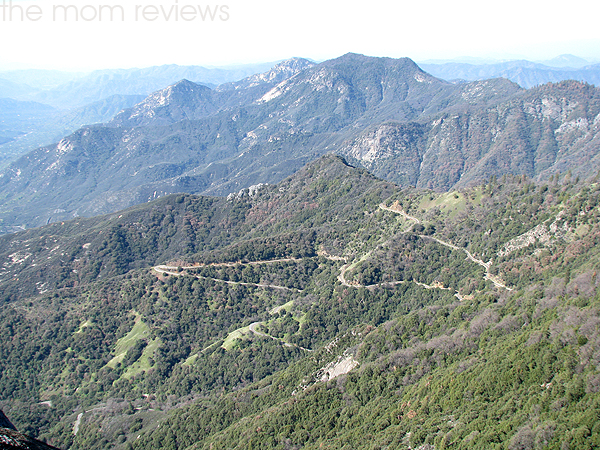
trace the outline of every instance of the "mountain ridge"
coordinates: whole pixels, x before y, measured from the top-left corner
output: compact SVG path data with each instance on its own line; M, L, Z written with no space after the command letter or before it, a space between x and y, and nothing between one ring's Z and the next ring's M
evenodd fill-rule
M0 164L5 166L7 161L13 160L26 152L54 142L88 124L109 122L120 110L131 107L155 91L185 78L214 87L225 82L236 80L272 67L276 62L259 64L223 67L213 67L166 65L137 69L101 70L86 74L32 69L0 72L0 97L9 97L19 101L36 101L56 109L55 113L39 117L32 123L21 117L29 111L17 111L8 117L12 126L9 131L0 136ZM86 110L93 110L98 103L111 104L111 110L104 114L84 114ZM127 99L137 98L136 103L126 100L117 103L116 98Z
M501 104L462 115L444 115L427 124L413 125L388 124L367 132L355 141L346 142L340 153L372 170L378 175L397 182L440 190L463 187L501 173L524 174L540 181L546 179L556 172L564 173L571 169L577 175L586 177L594 174L598 118L600 113L597 88L573 81L541 86ZM449 177L422 177L428 171ZM398 142L390 138L390 133L398 135ZM510 123L517 124L522 122L521 130ZM401 169L396 173L391 173L392 168ZM482 137L481 132L494 134ZM586 162L574 164L575 159ZM406 141L406 135L414 137Z
M525 60L515 60L500 63L480 64L454 63L450 62L441 64L422 63L423 68L438 77L457 83L499 77L508 79L527 89L551 82L558 82L571 79L589 83L598 86L600 82L600 64L588 64L574 68L562 66L554 67L546 65L552 61L537 63Z
M505 173L524 174L542 180L559 171L575 170L583 177L590 176L595 159L597 100L597 88L576 82L548 85L527 91L509 81L498 79L454 85L424 73L411 59L373 58L355 54L350 54L316 65L302 59L282 63L256 85L257 77L247 81L248 88L213 90L185 80L155 93L136 106L120 113L111 123L81 129L57 144L32 152L0 173L0 216L5 232L16 226L37 226L51 221L113 211L171 193L182 192L224 195L258 183L276 183L315 158L333 150L393 182L441 190L468 186ZM380 140L367 149L378 127L390 131L400 139L386 137L384 149ZM550 102L559 114L548 113L544 101ZM591 162L574 167L577 160Z

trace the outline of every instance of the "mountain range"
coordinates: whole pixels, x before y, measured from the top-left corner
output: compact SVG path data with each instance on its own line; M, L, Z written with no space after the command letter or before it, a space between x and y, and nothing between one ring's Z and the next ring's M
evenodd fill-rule
M275 63L224 67L212 67L168 65L139 69L101 70L90 73L75 73L45 70L17 70L0 72L0 97L18 102L38 102L45 109L44 114L30 115L32 105L24 103L22 112L19 108L8 108L6 116L9 120L0 126L0 168L27 151L52 143L84 125L107 122L119 111L133 105L152 92L183 79L224 90L246 76L251 76L243 82L256 84L261 75L251 75L270 69ZM572 55L561 55L548 61L533 62L524 60L501 61L503 62L468 59L452 61L426 61L420 64L422 68L437 77L454 82L474 81L502 77L510 80L525 88L571 79L594 84L598 83L598 66ZM84 114L87 110L95 108L99 103L112 105L104 114ZM48 105L55 109L49 111Z
M256 184L277 183L320 155L332 152L345 156L350 163L369 169L373 174L402 186L424 187L440 191L466 187L503 174L523 174L539 181L569 170L578 177L595 175L598 143L599 91L594 86L572 80L526 90L503 78L455 84L431 76L409 59L373 58L355 54L349 54L318 64L298 58L282 62L268 72L214 89L185 80L151 94L142 102L121 112L106 124L85 127L53 144L28 153L0 172L0 217L4 232L82 216L89 216L118 210L176 192L225 195Z
M17 70L0 72L0 98L3 103L0 121L0 167L7 162L28 151L54 142L84 125L106 122L112 119L116 113L137 103L154 91L184 78L213 87L230 81L234 81L268 69L276 63L264 63L229 67L211 68L192 66L165 65L139 69L101 70L86 74L44 70ZM36 111L31 109L36 104Z
M6 85L17 86L12 90L0 90L0 98L8 97L18 100L37 101L59 109L70 109L80 107L116 95L147 95L156 90L164 87L183 78L215 87L224 83L241 79L270 69L276 63L268 63L223 67L165 65L144 68L96 70L90 73L76 73L45 70L17 70L0 72L1 86Z
M597 85L600 80L600 64L591 64L585 60L571 55L561 55L551 60L540 62L533 62L525 60L515 60L499 62L476 63L458 62L449 61L445 62L426 62L420 63L420 67L437 77L456 82L475 81L501 77L512 81L527 89L551 82L555 83L566 80L575 80Z

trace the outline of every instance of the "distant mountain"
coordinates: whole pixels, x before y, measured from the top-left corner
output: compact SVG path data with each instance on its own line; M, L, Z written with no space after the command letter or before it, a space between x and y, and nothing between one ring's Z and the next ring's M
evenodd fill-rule
M177 82L185 78L206 85L214 87L220 84L241 79L248 76L271 68L275 63L262 63L236 66L209 68L198 66L185 66L169 65L137 69L96 71L90 74L73 73L44 70L25 70L0 72L0 98L6 97L16 101L31 102L46 105L47 114L30 117L28 110L21 111L14 108L5 108L2 113L4 122L0 122L0 167L4 166L7 162L28 151L56 141L84 125L110 121L121 110L132 106L154 91ZM52 108L56 110L49 113Z
M43 104L48 111L54 108L54 113L40 116L33 122L23 118L24 112L13 109L3 109L3 120L11 120L14 127L0 136L0 163L26 151L54 142L84 125L110 121L116 113L137 103L153 91L174 83L185 78L212 86L233 80L237 80L271 67L274 63L259 64L218 68L206 68L199 66L182 66L172 65L152 67L143 69L113 70L98 71L88 74L38 70L27 70L0 72L0 92L1 96L22 99L35 99L36 103ZM16 138L20 138L7 145L1 145Z
M6 79L1 78L1 73L0 75L0 98L19 98L26 97L32 93L36 92L36 89L21 83L17 83Z
M172 85L152 94L136 105L121 112L111 121L111 125L122 127L134 127L150 125L155 126L164 126L186 120L193 120L209 116L218 111L219 105L215 104L213 97L213 91L207 87L184 79Z
M501 80L458 86L438 79L424 72L409 59L370 58L352 53L337 59L314 65L293 61L284 63L279 73L290 77L278 83L278 77L265 76L265 81L258 84L249 81L247 88L216 91L185 81L151 95L145 101L122 113L106 126L86 127L63 139L59 144L37 150L20 159L0 174L2 217L4 226L37 225L78 215L91 215L112 211L174 192L205 192L224 194L258 183L274 183L289 175L315 157L332 150L370 126L391 120L405 123L426 118L444 111L455 113L498 102L520 91L514 84Z
M265 73L254 75L237 82L226 83L213 90L187 80L182 80L166 88L153 93L137 105L122 112L111 121L109 125L123 127L132 127L144 125L164 125L178 122L182 120L195 120L207 117L217 112L254 103L279 83L292 77L307 68L314 66L310 61L294 58L280 63Z
M9 98L0 98L0 122L4 127L16 124L22 121L35 120L39 118L46 117L56 110L49 105L28 101L20 101Z
M4 144L26 134L37 126L42 122L49 119L56 110L49 105L28 101L20 101L9 98L0 98L0 148ZM0 157L1 162L2 156Z
M63 109L78 107L115 95L147 95L156 90L184 79L214 87L225 82L234 81L265 70L271 67L276 63L259 64L227 68L207 68L200 66L188 66L168 65L151 67L140 69L103 70L94 72L61 85L35 94L34 100Z
M295 60L283 63L273 72L287 78L279 82L278 76L265 75L262 82L248 80L239 87L214 90L185 80L153 94L134 107L121 112L110 124L84 127L54 145L31 152L0 172L0 215L5 232L20 226L31 227L80 215L87 216L114 211L172 193L181 192L224 195L258 183L276 183L323 153L338 152L351 162L395 183L444 190L476 184L496 174L524 174L540 180L568 170L583 177L593 174L598 166L598 133L596 117L600 114L600 90L577 81L551 84L527 91L506 80L496 79L455 85L427 74L409 59L372 58L351 54L316 65Z
M258 92L265 93L276 84L297 71L313 66L313 62L300 58L293 58L275 69L252 75L272 67L273 63L215 68L206 68L198 66L159 66L142 69L104 70L88 74L41 70L25 70L0 72L0 96L49 104L58 109L68 109L69 113L59 113L50 117L41 117L33 124L15 113L10 119L15 126L7 127L5 123L0 138L0 168L20 154L59 139L82 125L109 121L113 117L106 114L93 114L89 118L74 110L101 102L114 102L115 96L130 99L121 103L119 108L111 108L115 113L132 105L131 100L139 100L143 96L184 79L214 88L217 93L235 89L236 96L221 96L217 101L220 110L224 106L221 102L227 98L228 106L238 106L254 100ZM574 79L596 84L600 82L600 65L581 67L588 62L573 55L562 55L552 60L535 63L527 61L513 61L490 64L427 63L421 67L437 77L455 82L459 80L480 80L498 77L507 78L526 88L567 79Z
M53 138L55 141L71 132L70 130L75 130L85 125L108 122L114 118L117 114L123 110L131 107L142 101L145 97L141 95L117 95L119 94L86 105L72 110L62 111L55 116L54 120L47 124L43 124L42 127L46 127L54 133ZM59 132L59 127L63 128Z
M58 141L64 136L85 125L110 121L117 113L126 108L130 107L143 100L144 96L132 96L114 95L114 96L71 110L58 110L47 105L34 102L21 102L11 99L0 99L0 116L2 121L0 125L0 166L4 165L27 151Z
M23 69L21 70L0 71L0 79L8 80L17 83L27 85L31 90L40 91L51 89L85 76L84 72L68 72L55 70L33 69Z
M571 68L582 68L590 65L590 62L584 59L571 54L563 54L549 60L544 61L540 61L540 63L550 67Z
M224 91L232 89L246 89L267 84L281 82L291 77L302 70L312 67L317 64L304 58L292 58L276 65L269 70L265 72L252 75L241 80L222 84L215 89L218 91Z
M22 70L0 71L0 98L9 98L17 100L26 101L34 100L35 95L45 90L53 89L59 86L72 81L83 76L83 73L66 72L51 70L28 69Z
M464 80L469 81L482 80L491 78L502 77L510 80L525 88L530 88L550 82L558 82L566 80L576 80L600 86L600 65L589 65L585 67L572 68L562 67L552 67L528 61L510 61L501 63L476 65L460 63L426 64L420 65L423 69L438 77L446 80L457 81ZM570 58L564 61L572 61Z
M466 56L449 59L432 59L419 61L420 66L429 65L460 64L465 64L474 66L493 65L497 65L516 62L518 64L530 64L539 65L552 68L580 68L594 64L594 61L585 59L571 54L563 54L548 60L534 60L530 61L514 56L507 56L495 58L475 57Z
M59 109L73 109L108 98L114 95L141 95L146 96L152 92L174 83L182 79L186 79L212 87L226 83L240 80L254 74L263 72L274 66L276 62L215 67L167 65L150 67L139 69L108 69L85 73L31 69L0 72L0 98L5 97L21 100L31 100L51 105Z

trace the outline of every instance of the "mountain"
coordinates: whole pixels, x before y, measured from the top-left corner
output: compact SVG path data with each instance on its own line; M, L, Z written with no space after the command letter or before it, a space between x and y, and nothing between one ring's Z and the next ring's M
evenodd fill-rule
M435 59L420 61L423 64L434 64L439 65L449 63L462 63L481 66L486 65L509 63L514 62L528 64L535 64L555 68L579 68L587 66L594 62L591 60L587 60L571 54L563 54L548 60L538 60L530 61L524 60L514 55L506 55L497 58L473 57L466 56L449 59Z
M241 81L224 84L213 90L184 79L152 94L143 101L133 107L123 111L110 122L109 126L126 127L151 126L169 125L184 120L196 120L208 117L220 111L253 103L259 99L271 88L314 64L307 60L295 58L279 63L267 72L251 76Z
M82 128L54 145L41 148L19 159L0 173L0 216L4 232L77 217L108 213L176 192L225 195L253 185L278 182L319 156L333 151L393 183L442 191L470 186L502 174L526 175L542 182L557 172L587 177L597 172L599 89L573 80L525 90L502 78L454 85L429 75L409 59L372 58L351 53L317 65L296 59L281 63L269 73L223 89L213 89L184 80L148 96L144 101L121 112L110 123Z
M214 68L195 66L160 66L142 69L114 70L98 71L90 74L37 70L27 70L0 72L0 96L23 101L36 101L62 110L69 109L47 119L42 118L33 126L20 122L20 117L15 114L9 119L19 122L20 126L5 132L0 141L0 153L5 162L16 159L18 155L63 137L85 124L109 121L113 116L102 116L69 124L69 117L79 113L72 111L102 102L106 102L108 98L135 96L138 100L156 90L185 79L212 87L219 91L235 89L238 93L237 104L245 103L252 94L248 91L255 87L258 92L266 86L274 86L272 82L280 82L299 70L314 65L311 61L300 58L293 58L285 64L279 64L276 69L250 76L240 81L233 81L272 67L273 63ZM551 60L535 63L527 61L513 61L491 64L423 63L422 67L435 76L449 80L480 80L498 77L505 77L527 88L551 82L573 79L598 84L598 67L572 55L562 55ZM124 102L114 113L133 105Z
M302 58L292 58L277 64L267 71L262 73L255 74L238 81L220 84L216 89L218 91L246 89L267 84L283 82L297 73L307 68L314 67L315 63L309 60Z
M597 419L600 412L600 335L598 220L600 189L597 176L578 183L570 173L537 185L525 176L507 175L473 187L445 193L395 186L333 155L323 156L276 185L252 187L221 198L179 194L108 215L61 222L0 237L0 329L0 406L23 432L63 449L336 448L594 448L600 445Z
M54 140L59 139L67 134L72 133L68 130L76 130L83 126L98 123L104 123L110 121L121 111L131 107L142 101L145 97L140 95L113 95L113 96L100 100L72 110L62 111L58 114L50 121L41 125L42 130L48 129L47 134L48 137L52 131Z
M463 81L473 81L501 77L512 81L527 89L551 82L556 83L567 80L576 80L596 85L600 85L600 64L591 65L586 64L582 67L580 63L584 60L569 57L563 54L564 58L558 57L544 64L521 60L510 61L498 63L482 64L450 63L435 64L427 63L421 64L422 68L435 76L446 80ZM574 67L566 66L570 61Z
M19 83L4 79L0 77L0 98L18 98L36 91L34 89L22 83Z
M0 98L10 98L24 101L28 100L31 101L33 96L41 91L55 88L82 76L84 74L50 70L29 69L25 70L20 70L0 71Z
M56 110L48 105L32 102L19 101L9 98L0 98L0 145L11 141L20 135L25 133L25 130L31 129L41 121L46 120Z
M0 79L6 80L27 86L31 92L37 92L45 90L52 89L70 82L85 75L84 73L76 72L68 72L55 70L33 69L23 69L19 70L0 71Z
M585 177L595 173L599 166L597 149L599 141L600 89L571 80L557 84L550 84L522 92L507 101L488 107L474 109L462 114L445 114L427 123L411 124L387 123L373 127L343 145L338 152L354 162L368 169L378 176L400 184L440 190L462 188L502 174L523 174L541 181L557 172L562 173L572 170L574 174ZM474 85L471 92L478 93L486 88Z
M0 120L2 124L2 127L12 127L19 126L20 122L31 123L42 118L48 117L55 109L47 105L39 103L19 101L8 98L0 98Z
M181 80L173 85L152 94L136 105L121 112L111 121L117 127L134 127L150 125L157 126L169 125L185 120L193 120L209 116L218 110L218 106L213 104L213 96L210 88L185 80Z
M495 103L519 92L519 88L504 80L456 86L428 75L409 59L370 58L361 55L350 54L316 65L292 61L276 67L277 76L265 75L266 81L241 89L210 90L185 80L149 96L145 101L119 114L112 122L102 126L84 127L55 145L36 150L12 164L0 174L1 218L5 227L34 226L79 215L90 215L113 211L171 193L179 192L225 194L259 183L276 183L316 157L332 150L370 126L391 120L401 122L422 120L445 111L455 113ZM291 77L280 82L281 73Z
M582 68L590 65L590 62L584 59L571 54L563 54L556 57L546 61L539 62L547 66L565 68Z

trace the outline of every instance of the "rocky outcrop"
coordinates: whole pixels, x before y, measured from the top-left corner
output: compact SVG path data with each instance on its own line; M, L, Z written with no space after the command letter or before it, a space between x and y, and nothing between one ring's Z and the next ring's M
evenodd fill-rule
M57 448L49 445L25 435L16 430L14 426L2 411L0 409L0 450L11 450L15 449L26 450L58 450Z

